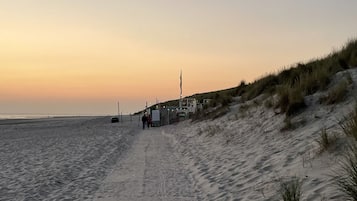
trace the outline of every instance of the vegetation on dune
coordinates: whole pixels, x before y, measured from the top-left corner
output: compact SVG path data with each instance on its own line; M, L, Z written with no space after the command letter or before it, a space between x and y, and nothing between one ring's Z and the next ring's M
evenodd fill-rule
M350 115L344 117L343 120L341 120L339 124L343 131L346 135L347 136L351 137L355 140L357 141L357 103L353 111L349 114Z
M335 51L329 54L325 58L314 59L306 63L299 63L283 69L276 74L272 73L258 79L251 83L246 83L243 79L237 87L211 92L196 94L187 98L194 98L201 102L205 99L210 99L211 103L203 108L204 111L200 111L202 115L196 115L195 119L200 119L200 116L206 118L206 113L214 113L214 110L221 111L225 111L231 102L233 102L233 97L240 97L239 101L243 102L251 100L263 94L274 95L278 95L278 100L269 102L265 105L268 107L274 107L289 116L293 115L304 109L306 105L304 99L305 96L310 95L320 90L326 90L331 81L331 77L340 71L354 67L357 67L357 39L351 39L339 51ZM330 90L328 95L320 99L321 102L327 104L333 104L343 100L347 90L347 84L342 82L334 88ZM160 104L173 106L178 105L178 100L172 100ZM210 115L211 117L218 115ZM151 106L156 108L156 105Z
M286 181L281 181L280 184L280 188L279 193L283 201L297 201L301 200L302 195L301 188L302 184L302 180L301 179L297 177L294 177Z
M270 74L272 75L267 75L267 76L255 81L251 84L247 85L246 89L244 95L243 93L244 100L250 100L264 93L270 92L272 93L274 92L276 87L279 83L276 75Z
M281 112L285 112L287 116L290 116L296 113L300 110L304 108L306 105L305 106L303 91L302 93L301 88L292 87L288 85L284 85L284 86L279 87L277 93L279 96L279 100L277 106L278 107L280 108Z
M336 136L330 136L327 131L326 128L322 128L320 132L319 138L317 139L316 140L320 148L319 152L321 153L325 151L330 149L330 147L331 147L335 144L337 139Z
M200 101L204 99L212 99L214 104L210 106L216 107L219 105L228 105L231 101L231 97L240 96L242 102L251 100L263 94L267 94L271 95L276 94L279 96L279 100L275 106L288 116L294 115L305 107L304 97L312 94L320 90L326 90L331 81L331 77L340 71L354 67L357 67L357 39L348 41L344 47L342 47L340 51L335 51L328 55L324 58L311 60L310 62L304 63L299 63L283 70L276 74L269 74L247 85L245 81L241 81L240 85L236 87L220 91L198 94L192 96ZM342 101L347 90L347 84L342 82L340 84L330 91L328 96L323 101L327 104L332 104Z
M335 104L344 100L348 91L348 85L347 81L343 80L341 80L337 85L329 90L327 95L320 98L320 102L322 103L329 104Z
M337 186L339 190L345 194L346 198L346 200L357 201L357 147L356 143L352 143L354 144L349 145L347 151L344 155L344 158L340 161L339 168L339 169L335 171L335 177Z

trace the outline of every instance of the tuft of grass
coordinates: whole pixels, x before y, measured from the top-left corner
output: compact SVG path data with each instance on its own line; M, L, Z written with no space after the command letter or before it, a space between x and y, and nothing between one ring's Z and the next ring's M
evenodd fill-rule
M321 153L329 149L336 141L336 137L332 137L328 135L326 128L322 128L320 134L320 138L315 141L319 144L320 148L320 153Z
M237 87L235 89L233 92L234 96L240 96L245 93L246 87L247 85L245 81L243 80L239 83L241 84Z
M225 95L227 96L223 96L220 100L220 102L223 107L228 106L229 106L229 104L233 102L233 97L229 95Z
M250 100L264 93L270 93L273 91L274 91L276 85L279 84L278 80L276 75L272 74L270 74L258 80L247 86L247 89L245 93L244 94L244 99L249 100Z
M356 201L357 201L357 148L356 144L352 144L348 146L348 151L345 153L343 158L339 165L340 165L339 169L335 172L335 177L338 188L341 192L345 194L347 200Z
M338 84L338 85L334 87L328 92L327 96L321 97L320 100L321 103L330 104L335 104L344 100L348 92L348 84L347 80L341 80Z
M339 58L345 62L347 67L353 66L357 66L357 40L355 39L350 39L346 44L341 50L339 53Z
M217 92L211 99L210 104L209 102L209 107L225 107L229 105L229 104L233 102L233 98L231 94L226 92L224 94L223 92L219 93Z
M284 85L283 87L282 85L278 91L279 98L277 107L280 107L281 111L282 112L286 113L287 116L291 116L297 113L302 109L306 107L306 105L304 101L304 97L303 93L300 88L295 88L291 87L288 85Z
M307 95L313 94L319 90L327 89L326 88L330 81L329 77L332 75L328 72L327 68L321 67L317 68L313 68L315 69L310 73L302 73L299 78L299 83L296 83L300 89L302 91Z
M283 201L300 201L302 196L301 188L302 184L302 180L300 178L296 177L292 177L290 180L284 181L282 181L281 180L279 193Z
M348 115L344 117L342 121L339 122L339 124L343 131L346 135L346 136L353 137L356 141L357 139L357 105L356 103L354 110Z

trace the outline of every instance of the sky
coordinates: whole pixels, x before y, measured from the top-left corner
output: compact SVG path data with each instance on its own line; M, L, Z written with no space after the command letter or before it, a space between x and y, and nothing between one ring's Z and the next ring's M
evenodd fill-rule
M0 0L0 114L112 115L117 113L119 104L121 113L128 114L144 109L146 104L151 105L156 103L179 98L180 93L179 82L180 71L182 70L183 86L183 96L235 87L243 80L251 82L269 73L275 73L298 62L304 62L325 56L332 51L340 48L350 39L356 38L357 0L220 0L50 0Z

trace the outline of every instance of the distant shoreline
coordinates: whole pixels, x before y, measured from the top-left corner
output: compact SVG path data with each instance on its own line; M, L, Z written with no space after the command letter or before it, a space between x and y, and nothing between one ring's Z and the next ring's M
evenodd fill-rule
M35 119L39 119L58 118L65 118L82 117L95 117L108 116L112 116L110 115L72 115L65 115L47 114L0 114L0 120L24 120Z

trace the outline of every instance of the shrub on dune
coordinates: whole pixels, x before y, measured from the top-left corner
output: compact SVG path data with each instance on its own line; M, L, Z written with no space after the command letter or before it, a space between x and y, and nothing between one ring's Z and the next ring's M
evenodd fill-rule
M335 176L337 185L340 191L341 191L346 195L346 199L349 200L353 201L357 201L357 144L352 144L354 145L349 145L348 150L345 154L341 162L340 163L340 168L336 171Z
M291 116L291 115L295 114L306 106L304 99L303 92L299 89L301 88L294 88L287 85L283 85L278 91L279 99L278 103L278 107L280 107L281 111L281 112L285 112L287 116Z
M327 104L335 104L344 100L348 92L348 84L346 80L341 80L338 85L329 90L328 95L320 98L320 102Z
M279 193L283 201L297 201L301 200L302 195L301 188L302 184L302 180L301 179L297 177L294 177L289 180L285 181L282 181L281 180Z
M310 73L302 73L299 78L300 79L299 86L306 95L309 95L314 93L318 91L318 90L322 90L326 88L330 81L330 76L331 76L327 69L328 68L321 67L317 67L319 68L314 68L314 70Z
M355 105L354 111L343 119L343 120L339 122L339 124L341 127L343 131L347 136L352 137L356 140L357 140L357 105Z
M315 141L319 144L320 148L320 153L321 153L329 149L336 141L336 137L334 136L332 137L328 135L326 128L322 128L320 134L319 138Z

